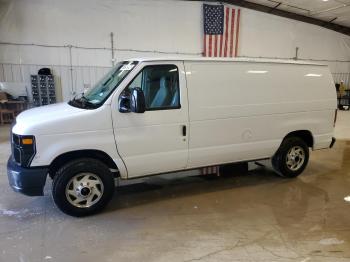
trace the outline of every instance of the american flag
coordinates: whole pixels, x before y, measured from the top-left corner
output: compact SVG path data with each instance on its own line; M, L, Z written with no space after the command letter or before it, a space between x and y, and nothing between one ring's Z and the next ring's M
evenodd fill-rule
M222 5L213 5L203 4L204 24L204 47L203 56L208 57L236 57L238 50L239 29L240 23L240 9L236 9Z

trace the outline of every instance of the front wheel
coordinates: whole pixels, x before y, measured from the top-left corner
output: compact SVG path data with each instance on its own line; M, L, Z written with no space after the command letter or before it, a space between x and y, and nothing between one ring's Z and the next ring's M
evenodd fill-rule
M284 139L280 147L273 157L272 160L272 164L276 172L281 176L290 178L295 177L299 175L303 172L307 165L309 158L309 149L306 143L301 139L297 137L289 137Z
M98 160L85 158L72 161L66 164L58 170L53 180L52 193L54 201L60 210L69 215L76 216L86 216L96 213L105 207L113 195L114 189L114 179L112 174L107 166Z

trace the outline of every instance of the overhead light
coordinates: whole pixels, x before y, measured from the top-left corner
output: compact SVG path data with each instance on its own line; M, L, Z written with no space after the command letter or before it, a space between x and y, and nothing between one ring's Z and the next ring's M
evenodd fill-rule
M318 74L311 73L304 75L307 77L321 77L322 75L323 74Z
M328 2L330 0L321 0L324 2Z
M259 70L251 70L247 71L247 73L254 74L264 74L268 72L269 71Z

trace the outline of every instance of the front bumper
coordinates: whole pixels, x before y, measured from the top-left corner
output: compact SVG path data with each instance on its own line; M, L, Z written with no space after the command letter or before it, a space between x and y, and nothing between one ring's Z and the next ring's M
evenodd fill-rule
M7 163L7 172L9 183L13 190L29 196L43 196L43 190L48 172L48 167L40 167L24 168L18 165L13 161L11 157L10 157Z

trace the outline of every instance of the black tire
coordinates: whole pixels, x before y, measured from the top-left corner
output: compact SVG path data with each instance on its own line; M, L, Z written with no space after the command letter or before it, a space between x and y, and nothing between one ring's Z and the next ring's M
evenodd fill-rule
M52 193L53 198L55 203L60 210L69 215L79 217L91 215L96 213L102 210L108 203L112 197L115 189L114 184L114 179L112 174L107 166L103 163L97 160L88 158L83 158L69 162L60 168L56 173L53 180ZM68 199L66 195L66 190L67 186L73 178L82 173L90 173L99 179L100 184L103 184L103 189L98 201L90 206L88 207L78 207L72 204Z
M272 164L275 170L280 176L288 178L292 178L296 177L302 173L306 167L308 163L309 157L309 149L307 145L301 138L297 137L286 137L283 141L279 148L275 154L272 159ZM291 149L296 147L303 151L304 155L304 159L303 162L300 162L299 167L296 163L295 169L291 169L287 164L288 158L288 154ZM298 159L297 157L296 160L300 160L300 155Z

